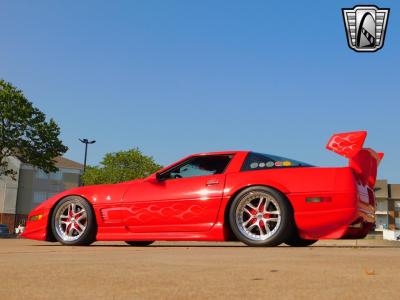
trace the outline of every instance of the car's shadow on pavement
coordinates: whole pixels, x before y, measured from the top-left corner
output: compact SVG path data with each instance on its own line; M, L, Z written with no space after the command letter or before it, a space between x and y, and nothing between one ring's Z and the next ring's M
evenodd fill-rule
M244 245L157 245L141 246L119 245L100 245L78 246L72 246L57 244L50 244L46 245L30 245L28 246L41 247L69 247L90 248L134 248L132 249L138 248L142 249L147 248L248 248ZM252 247L247 247L250 248Z
M153 249L162 248L233 248L256 249L311 249L309 250L316 249L352 249L395 249L400 248L400 245L335 245L316 245L305 247L294 247L283 245L276 247L249 247L245 245L237 244L239 245L195 245L191 244L189 245L181 244L177 245L171 244L156 245L142 246L118 245L109 244L111 245L103 244L94 244L87 246L66 246L56 243L50 243L52 244L34 245L29 246L42 247L68 247L91 248L125 248L142 249L149 248Z
M347 245L349 246L331 245L314 245L316 246L311 246L306 248L331 248L329 249L336 248L347 248L345 249L354 248L354 249L361 248L377 248L375 249L382 248L394 248L392 249L400 248L400 244L399 246L385 245L364 245L358 246L352 245L354 246ZM295 247L290 247L293 248L297 248Z

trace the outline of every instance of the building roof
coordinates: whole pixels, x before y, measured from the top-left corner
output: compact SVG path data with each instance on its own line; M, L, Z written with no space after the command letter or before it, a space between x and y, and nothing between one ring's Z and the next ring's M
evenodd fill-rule
M83 166L82 164L66 158L64 157L57 157L53 160L57 163L55 163L56 167L61 168L66 168L83 170Z

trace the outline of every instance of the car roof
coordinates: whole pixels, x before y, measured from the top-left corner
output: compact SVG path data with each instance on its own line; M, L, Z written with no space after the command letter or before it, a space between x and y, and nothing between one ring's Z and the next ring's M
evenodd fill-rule
M190 155L192 156L196 156L213 155L225 155L239 153L247 153L251 151L245 150L233 150L231 151L226 151L208 152L197 153Z

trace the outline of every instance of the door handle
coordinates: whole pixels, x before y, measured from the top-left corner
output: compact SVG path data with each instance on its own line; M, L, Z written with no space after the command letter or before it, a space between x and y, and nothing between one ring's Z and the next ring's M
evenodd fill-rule
M216 179L211 179L207 181L206 184L208 186L215 185L219 184L219 181Z

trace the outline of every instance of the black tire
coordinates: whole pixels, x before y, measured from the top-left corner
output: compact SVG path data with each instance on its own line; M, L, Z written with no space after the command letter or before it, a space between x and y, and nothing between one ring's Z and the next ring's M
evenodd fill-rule
M303 239L296 233L298 232L294 232L284 243L289 246L296 247L305 247L310 246L318 241L319 240L309 240Z
M294 226L292 207L286 198L278 191L269 187L259 186L254 186L245 189L234 198L229 211L229 220L231 228L236 238L249 246L262 247L270 247L277 246L285 241L292 234ZM254 238L249 238L249 234L247 235L243 232L244 230L243 224L238 224L238 219L237 214L244 202L248 201L253 197L269 197L265 199L274 199L275 201L274 206L278 205L277 209L280 211L280 223L276 222L277 229L273 228L271 235L264 239L258 240ZM261 222L253 216L257 222ZM271 230L269 226L267 230Z
M56 203L58 204L54 207L50 222L51 222L51 228L53 235L57 241L64 245L81 246L85 245L89 245L95 241L97 230L96 222L95 217L93 210L91 206L84 198L77 196L69 196ZM57 220L58 216L65 206L71 205L73 203L79 207L83 208L86 214L85 218L85 228L81 234L75 236L76 239L72 240L66 240L66 235L63 236L61 233L63 229ZM77 212L79 215L80 211Z
M125 241L125 243L131 246L135 246L142 247L150 245L154 243L154 241Z

